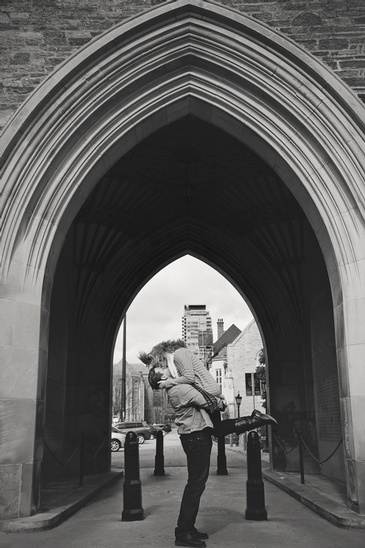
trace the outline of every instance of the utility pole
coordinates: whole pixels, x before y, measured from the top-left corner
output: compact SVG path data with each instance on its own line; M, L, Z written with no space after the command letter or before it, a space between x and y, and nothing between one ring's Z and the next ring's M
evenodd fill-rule
M253 406L253 410L255 410L255 373L251 373L251 380L252 388Z
M123 321L123 346L122 369L122 409L123 419L121 420L125 420L126 416L126 314Z

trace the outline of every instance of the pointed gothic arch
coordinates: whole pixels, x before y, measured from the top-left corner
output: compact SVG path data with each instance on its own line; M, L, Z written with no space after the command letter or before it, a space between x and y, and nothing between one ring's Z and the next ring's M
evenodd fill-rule
M47 328L51 311L51 295L56 269L70 226L99 181L128 153L157 131L189 115L224 132L262 159L291 192L306 215L319 243L331 286L345 441L345 456L349 497L354 508L361 511L365 503L358 490L363 477L364 448L357 417L365 408L365 388L358 362L365 345L365 338L359 327L365 314L364 218L365 214L365 161L364 108L351 91L326 67L292 42L255 20L216 4L194 0L182 0L164 4L115 27L93 41L55 70L21 107L9 124L2 138L1 187L1 317L8 333L22 332L21 341L12 335L7 342L7 362L18 351L19 370L27 370L32 381L5 395L18 405L25 397L33 431L40 427L44 404L45 375L48 352ZM31 513L37 508L42 434L40 429L25 459L21 445L14 447L15 462L24 475L26 462L32 462L31 472L26 475L28 485L17 508L18 512ZM164 262L172 259L165 254L159 258L140 285ZM192 250L199 256L201 248ZM212 255L206 259L215 262Z

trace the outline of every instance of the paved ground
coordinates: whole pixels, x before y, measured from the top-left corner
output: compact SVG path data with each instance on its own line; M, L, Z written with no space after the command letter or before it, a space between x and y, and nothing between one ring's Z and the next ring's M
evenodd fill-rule
M173 531L186 478L184 457L175 434L165 436L165 476L154 476L154 467L148 466L154 459L154 443L150 442L140 447L142 501L145 517L142 521L126 522L120 520L123 507L122 477L113 481L76 513L52 529L27 532L0 532L0 548L80 548L158 547L174 545ZM216 476L216 451L213 452L211 474L202 500L197 527L208 532L210 537L206 545L212 548L232 547L248 548L263 547L330 548L365 547L365 529L340 528L322 517L272 483L265 481L265 504L268 515L268 521L250 521L245 519L246 499L246 474L242 449L227 447L228 476ZM337 505L341 504L342 493L331 493L332 488L328 487L327 493L318 493ZM60 514L62 508L66 508L67 494L59 494L59 507L56 503L48 513ZM123 464L123 452L113 456L116 474ZM283 475L277 481L286 481Z

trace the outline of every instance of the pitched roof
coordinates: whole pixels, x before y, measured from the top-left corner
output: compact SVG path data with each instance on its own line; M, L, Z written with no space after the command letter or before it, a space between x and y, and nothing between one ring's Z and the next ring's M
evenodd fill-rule
M256 325L256 321L257 320L253 319L247 325L238 335L238 336L229 343L227 344L233 345L237 342L243 337L244 337L251 328Z
M219 338L213 345L213 357L217 356L227 345L231 343L237 338L241 331L235 324L232 324Z

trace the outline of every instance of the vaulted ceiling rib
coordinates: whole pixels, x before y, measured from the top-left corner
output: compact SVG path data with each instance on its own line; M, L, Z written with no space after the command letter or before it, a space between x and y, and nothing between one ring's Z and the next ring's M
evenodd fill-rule
M160 130L140 144L118 162L98 184L81 209L74 222L68 238L73 248L74 264L81 272L76 289L79 311L77 315L80 322L87 307L103 310L113 321L148 279L163 266L175 258L188 253L206 260L210 264L216 264L259 306L275 306L275 302L296 285L296 266L305 261L303 242L303 223L309 226L301 210L288 189L256 154L223 132L193 117L187 117ZM267 297L264 305L262 295L268 273L279 278L278 294Z

